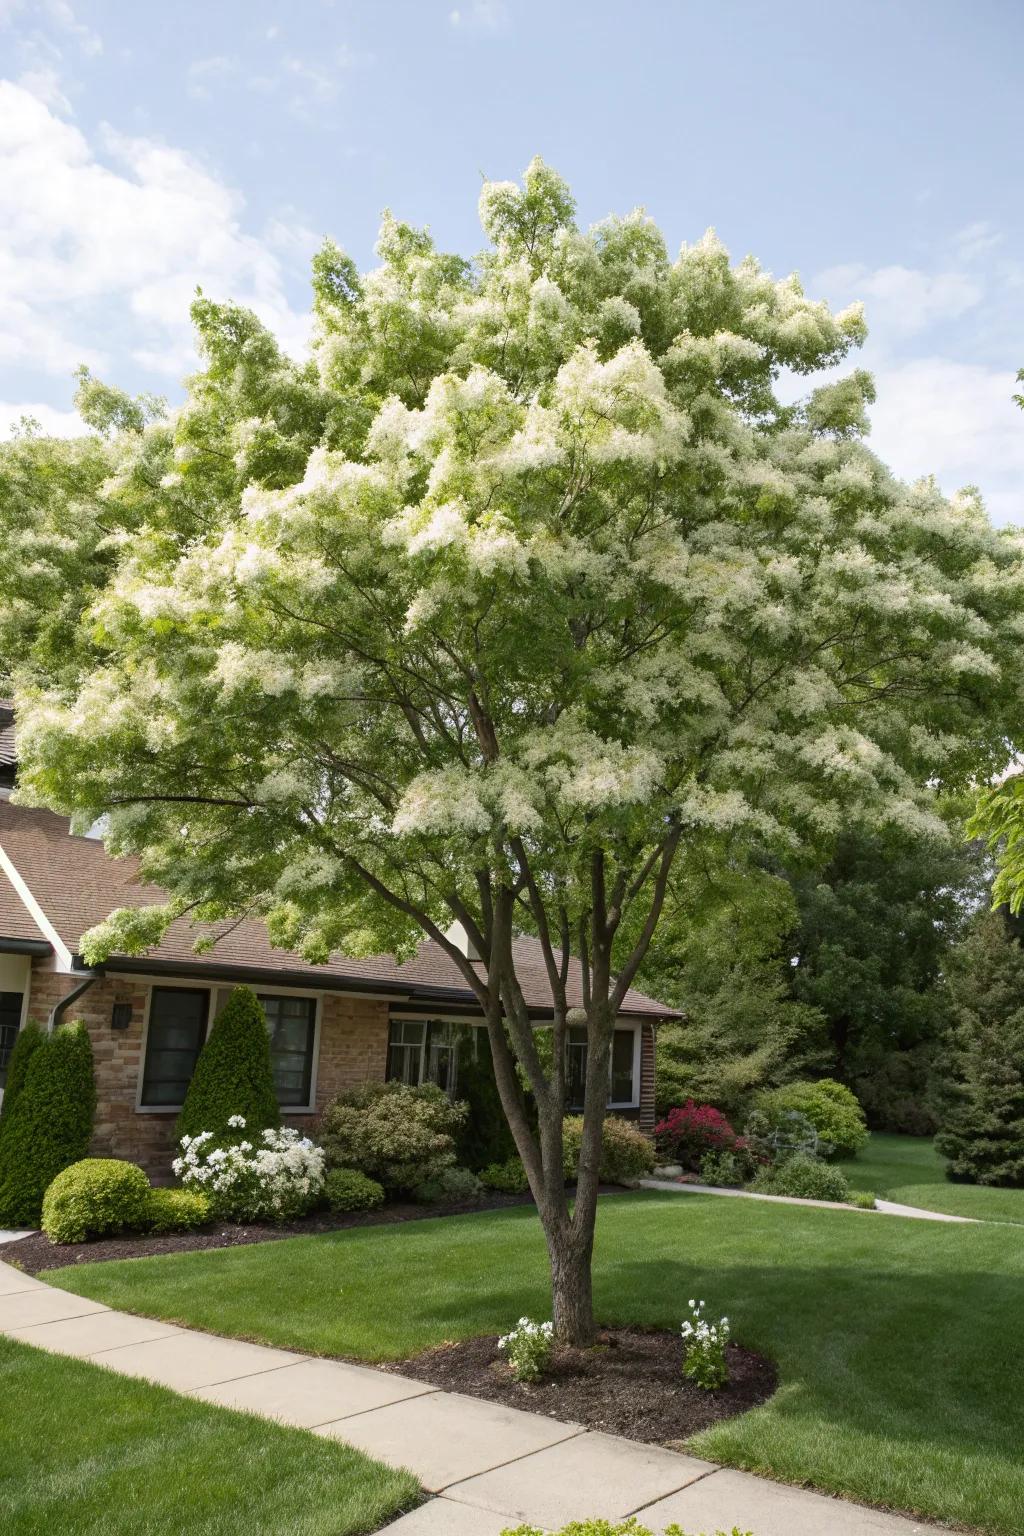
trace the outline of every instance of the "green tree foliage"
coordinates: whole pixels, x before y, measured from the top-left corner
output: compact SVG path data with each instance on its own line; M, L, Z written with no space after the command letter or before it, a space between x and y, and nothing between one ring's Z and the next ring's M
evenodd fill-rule
M793 1112L808 1119L832 1156L853 1157L866 1143L868 1136L863 1109L853 1092L845 1085L832 1079L825 1078L814 1082L803 1081L792 1083L759 1096L755 1106L773 1118L780 1113Z
M24 1086L30 1060L37 1049L44 1044L46 1036L41 1027L33 1021L29 1021L18 1035L8 1061L6 1079L0 1111L0 1128L10 1115L14 1105Z
M33 1050L24 1077L23 1086L0 1130L0 1224L10 1227L39 1225L45 1191L59 1172L86 1157L91 1139L96 1100L91 1042L84 1023L77 1021L62 1025Z
M1024 950L1000 911L979 917L950 969L950 985L955 1013L955 1033L951 1064L952 1083L936 1143L937 1150L947 1159L949 1176L982 1184L1024 1186Z
M788 884L753 865L744 868L723 866L707 884L692 878L673 882L673 902L645 963L642 979L647 991L687 1013L684 1023L662 1025L657 1036L657 1095L660 1114L691 1100L712 1104L740 1124L755 1092L827 1067L830 1059L825 1021L820 1009L792 997L785 934L795 921L795 905Z
M231 1116L243 1116L246 1123L244 1136L253 1141L262 1130L280 1125L280 1114L274 1086L268 1033L262 1007L250 987L236 987L215 1020L199 1056L177 1123L177 1137L212 1131L219 1144L239 1140L241 1134L227 1124Z
M967 841L954 808L949 809L949 836L850 828L838 838L829 860L821 869L792 877L798 912L789 943L797 963L791 973L792 996L818 1009L826 1021L833 1071L854 1088L874 1127L924 1135L935 1130L930 1103L932 1079L950 1021L948 997L942 982L943 967L971 915L984 899L984 865L978 846Z
M991 528L975 496L946 500L932 481L902 486L864 444L870 379L854 370L785 405L774 392L780 373L814 375L841 362L866 333L859 307L836 315L749 258L735 265L712 234L671 258L660 231L641 211L581 231L566 183L538 160L519 184L485 183L479 205L488 249L475 261L437 251L428 233L386 218L375 271L362 275L332 246L317 260L315 357L292 366L251 314L201 301L194 312L205 359L178 417L146 428L103 498L129 496L137 524L90 619L88 665L47 689L22 688L23 793L83 817L109 815L109 840L172 893L161 922L189 907L204 918L266 913L272 937L319 961L333 949L408 953L426 933L456 965L487 1022L499 1091L538 1204L553 1265L555 1322L563 1339L593 1337L590 1266L613 1021L659 923L674 862L732 835L789 855L848 824L930 826L929 780L955 785L1005 768L1019 715L1019 641L1024 565L1018 543ZM585 1149L574 1203L562 1182L563 1041L571 1026L589 1031ZM554 1003L555 1048L546 1069L510 944L521 924L538 933ZM118 915L81 941L93 961L143 935ZM569 1021L569 949L585 957L589 983L583 1020ZM457 919L483 959L475 968L447 934ZM515 1074L519 1062L537 1106L539 1135L532 1131Z

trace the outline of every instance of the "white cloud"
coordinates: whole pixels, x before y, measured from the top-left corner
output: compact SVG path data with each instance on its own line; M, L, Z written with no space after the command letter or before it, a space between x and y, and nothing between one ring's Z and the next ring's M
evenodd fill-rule
M470 0L469 4L449 12L449 23L452 28L494 33L504 31L508 25L509 17L507 7L502 0Z
M971 262L989 254L1002 242L1002 234L988 221L977 221L962 228L953 236L953 246L962 261Z
M63 373L80 360L99 365L119 326L125 327L139 357L175 370L191 362L188 306L198 283L214 297L229 297L248 305L292 347L301 344L305 323L288 305L280 256L242 226L243 199L197 160L177 148L103 129L94 143L22 86L0 81L0 226L5 232L0 254L0 306L5 318L0 348L7 361Z
M194 60L189 64L186 74L186 88L189 95L197 99L207 99L212 95L214 86L219 82L223 82L237 72L238 66L236 61L225 55L217 55Z
M85 430L84 423L75 411L64 411L40 402L13 403L0 401L0 438L9 438L25 417L36 422L47 436L68 437L80 436Z
M73 110L70 102L63 90L58 72L52 65L41 64L27 70L19 77L18 84L48 106L65 115L71 115Z
M876 369L877 402L871 411L872 427L871 446L902 478L913 479L933 472L947 494L968 483L979 484L994 522L1024 524L1024 414L1012 399L1016 389L1013 373L940 357L924 357Z
M83 53L90 57L102 53L103 45L99 34L78 19L72 6L67 0L0 0L0 23L7 24L26 16L37 25L46 24L57 31L74 37Z
M833 268L819 274L814 281L815 290L845 304L851 295L864 300L869 332L887 337L904 337L926 329L937 322L955 319L981 302L984 291L982 285L968 274L956 271L932 273L899 265L870 269L863 265L852 264Z

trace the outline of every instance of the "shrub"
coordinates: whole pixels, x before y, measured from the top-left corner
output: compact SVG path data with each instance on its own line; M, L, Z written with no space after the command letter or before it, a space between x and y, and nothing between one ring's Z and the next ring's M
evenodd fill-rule
M702 1158L699 1171L701 1182L707 1185L724 1188L742 1188L754 1173L753 1159L743 1148L735 1151L709 1152Z
M58 1174L47 1189L42 1202L42 1228L53 1243L82 1243L88 1238L143 1227L146 1223L151 1190L148 1179L139 1165L118 1159L84 1159L71 1165Z
M293 1128L264 1129L256 1142L245 1139L223 1146L209 1130L181 1138L182 1155L171 1166L186 1188L197 1189L208 1196L213 1216L224 1220L286 1222L304 1214L319 1200L324 1188L324 1152ZM231 1116L228 1125L229 1134L247 1129L243 1116Z
M379 1181L389 1193L411 1193L455 1164L455 1136L467 1113L465 1104L451 1102L440 1088L430 1084L416 1087L397 1082L365 1084L338 1097L323 1111L318 1134L329 1165L354 1168Z
M517 1153L515 1142L502 1106L494 1074L491 1048L486 1029L476 1027L465 1030L459 1044L457 1078L458 1096L467 1106L467 1114L456 1136L456 1155L459 1163L476 1172L488 1165L503 1162Z
M744 1128L744 1140L755 1162L762 1164L780 1162L799 1152L817 1158L821 1144L817 1130L805 1114L773 1104L751 1112Z
M0 1107L0 1136L4 1121L9 1115L24 1085L29 1062L36 1049L44 1043L46 1035L37 1023L30 1021L18 1034L8 1060L6 1082Z
M723 1316L717 1324L707 1321L704 1315L705 1302L691 1299L688 1304L690 1316L680 1327L685 1346L683 1375L705 1390L715 1390L725 1385L729 1378L726 1349L730 1334L729 1319Z
M552 1322L536 1323L523 1316L513 1330L498 1340L499 1347L508 1360L512 1375L520 1382L535 1382L540 1378L550 1361L553 1345L553 1326Z
M456 1166L444 1169L435 1177L419 1186L415 1192L417 1200L427 1203L462 1202L479 1199L483 1187L480 1179L469 1169Z
M63 1025L31 1049L21 1088L4 1121L0 1138L0 1226L34 1226L39 1223L44 1193L60 1171L88 1156L96 1102L91 1043L85 1025L79 1021Z
M213 1217L209 1198L199 1190L183 1188L150 1188L145 1224L146 1230L155 1235L193 1230L210 1222Z
M874 1193L866 1191L851 1191L848 1198L849 1203L860 1209L870 1209L872 1210L876 1208L876 1197Z
M175 1129L179 1139L209 1131L221 1147L236 1139L228 1122L240 1115L252 1133L280 1125L280 1114L273 1082L269 1038L264 1013L254 992L248 987L236 987L215 1020L198 1058Z
M501 1192L516 1194L527 1192L529 1185L522 1159L516 1154L502 1162L489 1165L481 1170L479 1174L480 1182L487 1188Z
M800 1198L847 1202L850 1195L849 1184L842 1171L804 1153L798 1153L773 1167L763 1169L749 1187L755 1192Z
M654 1135L659 1154L667 1161L678 1163L690 1171L697 1171L705 1153L733 1150L741 1140L723 1114L711 1105L699 1105L689 1099L683 1106L672 1109L664 1119L655 1126Z
M607 1115L602 1126L602 1146L599 1176L603 1182L621 1184L649 1174L653 1169L655 1161L653 1144L636 1126L618 1116ZM583 1116L574 1116L565 1118L563 1125L564 1170L567 1179L573 1179L577 1176L583 1133Z
M758 1097L754 1107L796 1112L805 1116L815 1128L821 1140L829 1149L829 1155L847 1157L855 1155L866 1143L868 1136L864 1112L855 1095L843 1084L831 1079L823 1079L816 1082L796 1082Z
M331 1212L340 1213L373 1209L381 1205L385 1199L385 1192L381 1184L355 1169L333 1168L326 1175L324 1183L324 1195Z

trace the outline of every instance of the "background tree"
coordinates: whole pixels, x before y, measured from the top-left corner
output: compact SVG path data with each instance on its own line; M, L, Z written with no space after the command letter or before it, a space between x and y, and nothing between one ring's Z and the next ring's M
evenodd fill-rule
M211 307L202 315L207 361L175 423L142 434L161 471L135 534L89 618L101 655L74 686L22 690L23 795L109 824L108 846L140 853L146 875L170 889L167 909L112 918L82 943L89 958L150 944L173 915L263 914L274 938L320 961L334 948L408 953L425 934L457 965L486 1019L500 1096L534 1192L550 1255L555 1325L563 1340L592 1337L591 1263L609 1056L615 1018L661 919L674 861L731 831L782 853L850 825L932 825L924 783L997 770L1016 722L1023 565L1019 543L992 530L973 496L946 502L934 484L900 485L863 445L871 378L858 370L784 407L772 387L781 370L811 374L840 361L865 332L859 307L837 316L747 259L734 267L713 235L670 259L658 229L640 212L579 231L565 183L536 161L522 184L485 184L480 211L490 246L474 263L437 251L426 233L386 218L377 270L363 276L331 245L316 260L316 368L289 370L253 317ZM571 1207L562 1176L566 1030L579 1022L589 1036L579 1180ZM538 934L552 991L554 1051L544 1067L516 970L511 938L520 926ZM293 437L272 389L260 408L264 373L316 401ZM570 1012L566 981L572 952L582 961L583 1007ZM474 966L448 932L459 921L482 960ZM517 1063L537 1105L536 1135L523 1106Z
M978 918L950 968L950 983L956 1023L950 1085L936 1147L948 1161L950 1176L984 1184L1024 1186L1024 951L1002 912L989 912Z
M853 828L840 835L823 869L791 876L798 914L790 938L792 996L816 1007L826 1020L832 1059L831 1070L856 1091L875 1128L928 1135L936 1129L929 1097L932 1073L951 1022L949 995L943 981L943 968L970 919L987 898L985 862L977 845L967 842L955 808L946 809L950 836Z

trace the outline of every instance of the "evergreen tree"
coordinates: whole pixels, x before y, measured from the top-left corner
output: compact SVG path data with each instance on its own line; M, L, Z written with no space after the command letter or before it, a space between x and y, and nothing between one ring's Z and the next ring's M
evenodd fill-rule
M177 1137L212 1131L221 1143L240 1139L238 1131L227 1123L231 1117L242 1116L246 1121L244 1136L250 1140L263 1129L280 1125L280 1115L273 1078L268 1031L263 1010L254 992L247 987L236 987L216 1019L201 1052L177 1122Z
M18 1035L8 1061L6 1081L0 1106L0 1127L9 1116L14 1104L24 1085L30 1060L35 1051L45 1041L45 1034L37 1023L30 1021Z
M88 1155L96 1103L91 1043L85 1025L78 1021L60 1027L32 1048L22 1085L0 1131L0 1226L38 1226L44 1192L59 1172Z
M1024 1187L1024 949L1013 935L1001 912L986 914L978 920L951 967L950 984L956 1019L953 1064L955 1079L935 1146L947 1160L949 1177L985 1184Z

